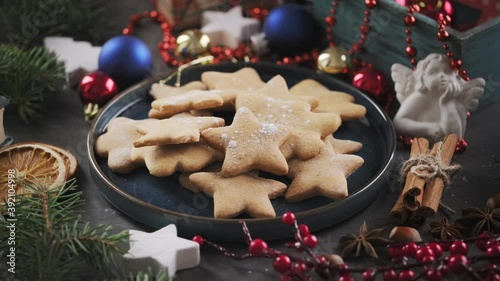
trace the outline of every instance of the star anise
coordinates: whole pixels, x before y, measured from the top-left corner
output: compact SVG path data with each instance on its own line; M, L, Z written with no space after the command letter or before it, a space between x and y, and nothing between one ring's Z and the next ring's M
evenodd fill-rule
M378 258L378 256L374 247L375 246L384 246L388 245L390 241L387 239L382 237L381 234L384 229L382 228L369 231L368 230L367 226L365 221L360 228L359 235L352 234L352 233L345 235L341 237L339 242L339 246L342 250L341 257L346 258L353 256L357 257L367 255Z
M483 208L485 209L475 208L467 208L462 211L462 217L456 221L471 231L472 235L476 236L480 234L484 231L488 231L492 233L500 233L500 208L495 209Z
M461 224L449 222L447 218L445 217L439 222L436 221L430 222L431 232L431 234L433 237L445 240L459 239L463 238L461 232L464 228Z

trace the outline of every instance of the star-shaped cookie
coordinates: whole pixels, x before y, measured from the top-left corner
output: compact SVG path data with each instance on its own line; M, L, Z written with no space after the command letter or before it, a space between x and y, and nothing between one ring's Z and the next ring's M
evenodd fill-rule
M151 105L153 110L159 111L162 115L170 117L179 113L188 111L193 110L198 110L218 107L223 105L224 102L220 95L215 94L207 92L200 95L196 90L182 94L170 96L153 101Z
M244 92L254 91L260 88L266 84L261 80L259 75L254 68L246 67L232 73L209 71L202 73L201 80L207 85L209 90L234 90Z
M284 196L288 202L295 202L319 195L335 199L340 198L345 198L348 194L348 188L346 178L359 168L364 162L363 158L355 155L339 154L335 154L330 146L325 145L321 152L316 156L308 160L303 161L295 158L289 161L289 174L286 176L293 180Z
M354 103L354 97L346 93L330 90L315 80L308 79L300 82L290 89L291 94L311 96L317 97L320 101L319 106L313 111L320 112L330 112L337 113L341 116L342 120L354 120L362 118L366 115L366 109L364 106Z
M153 275L163 270L167 272L168 276L173 277L177 271L194 267L199 265L200 261L200 257L199 244L191 240L181 238L177 236L177 230L175 224L171 224L152 233L135 230L129 230L130 249L123 257L123 266L132 273L138 273L146 268L151 267Z
M348 140L337 139L332 136L334 135L330 135L325 138L325 145L331 145L332 148L335 154L350 154L355 153L362 149L362 143L356 141Z
M107 128L107 132L98 137L96 141L95 148L96 153L101 157L108 157L108 165L111 170L117 173L128 173L135 169L140 164L133 161L130 155L131 150L133 147L133 142L141 137L141 134L136 130L136 126L140 124L148 124L151 120L143 120L139 121L130 119L125 117L117 117L109 122Z
M335 113L319 113L311 112L309 103L301 101L285 101L254 92L255 93L241 93L237 98L235 103L237 110L241 107L248 107L255 115L260 122L272 123L283 125L289 128L291 133L290 137L281 148L283 155L288 159L295 155L299 156L302 159L308 159L318 154L324 145L323 139L337 130L341 123L339 115Z
M241 106L237 111L230 127L210 128L202 131L201 135L211 145L220 150L225 152L225 157L221 172L223 176L230 177L245 173L251 170L256 169L269 172L278 175L285 175L288 171L288 165L279 148L285 142L289 135L289 131L283 126L272 123L262 123L258 121L251 111L247 108Z
M165 177L170 175L177 171L188 172L194 172L202 169L213 162L220 161L223 159L223 154L219 151L213 148L201 139L200 142L193 143L155 146L149 146L137 148L132 148L130 155L133 161L137 163L144 163L148 169L151 175L159 177Z
M143 135L133 143L135 147L139 147L155 145L162 145L188 143L198 142L200 139L200 131L209 128L218 127L222 127L225 123L224 119L216 117L191 117L184 115L184 117L173 117L168 119L156 120L142 124L136 126L137 131Z
M207 86L200 81L194 81L179 87L170 86L165 84L155 83L151 86L150 94L155 100L163 98L170 96L182 94L194 90L206 90Z
M230 178L226 178L218 173L210 173L202 172L189 175L189 181L197 187L201 191L208 194L214 198L214 218L230 218L238 215L242 213L246 213L251 216L257 218L272 217L276 216L275 212L270 200L283 194L286 189L286 185L278 181L267 179L245 174Z
M312 110L318 107L319 103L319 99L315 97L311 96L301 95L292 95L289 90L285 79L280 75L276 75L266 83L263 87L253 93L262 94L279 100L288 101L301 101L306 102L310 104Z
M246 18L242 16L242 6L236 6L226 12L210 11L204 11L202 15L202 26L201 31L209 36L211 45L225 46L229 48L236 48L243 41L249 39L251 35L258 33L260 27L260 23L258 20L251 18Z

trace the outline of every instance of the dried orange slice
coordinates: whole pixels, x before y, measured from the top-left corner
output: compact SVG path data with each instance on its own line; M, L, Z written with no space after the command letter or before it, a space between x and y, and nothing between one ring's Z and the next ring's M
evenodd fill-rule
M63 159L67 169L68 169L68 174L66 179L68 179L74 177L78 168L78 164L77 159L71 152L63 148L56 146L48 144L43 143L43 145L59 153L59 154Z
M16 194L23 194L27 193L24 187L24 183L38 185L43 185L49 189L55 188L61 186L65 181L67 176L68 170L65 165L63 158L55 151L41 144L33 143L21 143L9 146L0 150L0 197L1 203L8 195L10 186L15 189ZM15 180L15 184L9 184L9 176Z

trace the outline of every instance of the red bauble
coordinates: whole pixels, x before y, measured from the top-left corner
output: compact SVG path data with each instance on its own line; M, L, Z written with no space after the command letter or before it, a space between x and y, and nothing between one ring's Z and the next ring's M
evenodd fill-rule
M446 17L450 19L454 18L455 10L454 6L450 0L419 0L415 1L407 0L396 0L394 1L403 6L407 6L411 3L416 4L420 8L420 12L433 19L437 21L441 17Z
M357 88L365 92L377 102L384 102L387 98L390 92L387 81L385 77L382 73L375 69L371 67L364 67L354 73L352 84Z
M118 93L118 89L116 83L109 77L105 74L101 72L97 72L88 73L81 81L79 85L78 91L80 99L85 105L90 103L95 104L102 106Z

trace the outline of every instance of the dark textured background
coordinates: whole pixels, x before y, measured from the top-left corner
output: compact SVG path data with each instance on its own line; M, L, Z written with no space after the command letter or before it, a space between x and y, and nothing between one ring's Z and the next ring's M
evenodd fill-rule
M67 90L49 100L50 104L42 124L27 125L11 112L5 115L5 125L7 134L13 136L16 142L27 141L36 141L48 143L69 149L77 156L80 166L78 181L79 188L83 193L86 201L84 218L95 224L109 224L120 230L128 229L153 230L129 218L118 211L104 199L90 177L88 158L86 154L86 140L89 124L85 123L82 114L83 109L76 92L72 90ZM463 170L443 197L444 202L457 210L473 206L483 206L489 196L500 191L500 149L498 148L500 136L500 102L472 114L467 126L466 138L470 147L462 154L456 155L454 160L463 166ZM251 259L239 262L225 257L220 253L205 247L201 252L202 256L200 267L179 272L176 280L278 280L278 276L272 268L272 261L265 259ZM314 252L321 253L333 253L336 249L340 236L349 232L356 233L364 220L370 228L387 227L389 232L388 213L395 201L397 194L388 188L370 206L348 220L329 229L316 233L319 239L319 245ZM114 11L112 15L118 27L125 26L130 15L151 8L148 1L114 1L110 1ZM144 24L137 35L149 44L155 55L155 72L166 70L156 51L156 44L161 38L159 30L154 24ZM244 252L246 248L245 244L231 243L222 243L226 246L240 253ZM399 147L397 157L398 162L408 157L408 152ZM269 246L281 248L285 241L272 241ZM424 236L428 238L428 225L420 229Z

